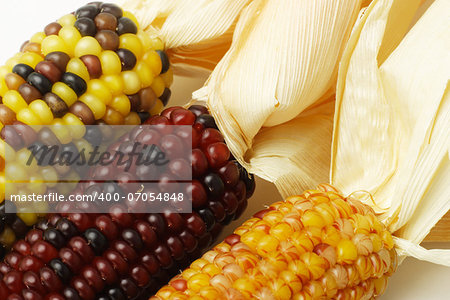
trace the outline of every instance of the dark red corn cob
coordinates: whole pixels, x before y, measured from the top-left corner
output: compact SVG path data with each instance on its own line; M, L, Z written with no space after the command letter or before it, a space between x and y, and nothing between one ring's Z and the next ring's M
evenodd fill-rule
M151 117L144 124L157 125L192 125L192 153L191 157L192 181L189 188L192 193L192 213L179 214L174 212L129 214L125 207L118 204L110 207L108 213L87 213L83 211L93 207L78 207L78 212L73 214L73 207L68 207L72 213L50 214L47 219L36 224L23 240L18 240L0 265L0 299L145 299L211 246L224 226L240 216L255 188L253 176L248 174L232 157L213 119L203 106L192 106L187 110L177 106L167 109L159 116ZM116 181L80 183L77 193L108 192L121 192L136 188L130 179L139 178L139 169L131 174L107 168L93 171L96 179L106 172L116 172ZM159 137L161 146L166 152L175 151L181 144L174 135L166 134ZM149 141L158 138L150 132L135 138ZM171 174L162 174L160 184L164 181ZM173 172L180 172L181 164L173 167Z

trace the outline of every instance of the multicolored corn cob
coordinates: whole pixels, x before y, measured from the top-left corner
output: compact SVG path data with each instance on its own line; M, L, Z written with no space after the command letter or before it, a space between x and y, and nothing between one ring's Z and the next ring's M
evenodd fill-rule
M171 299L373 299L382 294L385 289L388 277L394 272L397 266L397 256L391 235L369 206L351 198L346 198L330 186L323 185L317 190L305 191L302 195L290 197L283 202L278 202L259 212L237 229L221 243L206 253L180 274L172 279L168 285L159 290L152 300Z
M192 195L192 213L149 213L129 214L121 205L113 205L107 213L83 213L83 206L70 208L72 213L50 214L45 221L40 221L23 239L16 242L0 264L0 299L146 299L173 276L208 249L220 232L223 226L240 216L255 188L254 178L234 161L213 119L203 106L192 106L187 110L180 107L167 108L160 116L152 116L144 123L152 125L192 125L192 151L191 155L192 181L189 185ZM75 192L87 194L94 191L119 193L133 185L122 185L125 171L119 169L108 169L118 180L98 183L95 174L92 182L81 183ZM179 144L175 135L168 134L160 136L160 140L170 136L170 143L160 143L161 148L168 152ZM154 133L144 131L135 138L139 140L158 140ZM132 132L122 142L131 137Z
M47 25L44 30L33 35L30 40L24 43L19 53L7 61L5 66L0 67L0 165L0 203L4 198L4 170L5 162L4 139L16 138L20 140L25 134L17 127L6 130L4 126L25 124L32 125L89 125L99 123L137 125L144 121L150 116L160 113L169 100L171 93L169 88L174 77L162 41L156 37L151 37L142 31L133 15L114 4L97 2L93 2ZM10 246L17 236L23 236L23 223L28 226L36 223L37 215L23 214L19 217L23 222L0 216L2 225L0 236L0 250L3 245ZM51 170L47 175L56 176Z

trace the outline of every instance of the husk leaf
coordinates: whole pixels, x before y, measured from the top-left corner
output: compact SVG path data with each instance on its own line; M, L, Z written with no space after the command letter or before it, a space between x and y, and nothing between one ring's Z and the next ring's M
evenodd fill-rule
M432 228L450 208L450 167L449 156L450 134L450 100L449 89L450 67L450 1L436 0L408 33L407 31L421 1L401 0L374 0L355 27L342 59L338 82L332 152L331 183L347 194L359 189L371 193L375 202L374 208L391 231L395 232L400 253L450 266L450 251L428 251L418 246Z
M151 35L156 35L162 39L165 44L166 49L175 72L182 75L192 75L200 72L211 71L229 48L235 24L243 8L247 6L250 0L124 0L120 4L128 10L134 13L144 31Z
M275 0L252 1L242 12L234 32L233 41L229 50L212 73L204 88L192 94L194 99L206 101L226 139L227 143L234 155L249 171L277 184L281 193L285 196L299 193L328 179L333 108L328 102L332 101L336 82L338 62L351 29L360 8L360 1L328 0L309 1Z

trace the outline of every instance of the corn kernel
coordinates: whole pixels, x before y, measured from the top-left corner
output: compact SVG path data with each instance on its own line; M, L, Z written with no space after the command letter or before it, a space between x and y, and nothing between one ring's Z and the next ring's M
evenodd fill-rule
M115 52L110 50L107 50L100 53L99 58L101 65L102 69L102 73L105 75L115 75L120 73L122 69L122 67L121 62L119 57Z
M67 53L69 52L69 48L62 38L56 35L51 35L49 36L48 36L42 41L41 48L43 54L46 55L52 52L56 52L58 51L62 52Z
M84 94L78 99L82 102L88 106L94 115L94 116L96 120L100 119L104 116L106 111L106 107L104 103L99 99L93 95L89 94Z
M61 98L67 105L69 108L74 103L77 101L77 96L76 94L69 86L62 82L56 82L52 87L52 92Z
M46 103L42 100L34 100L34 101L30 103L29 108L35 115L37 115L40 120L40 124L47 125L52 123L54 117L52 112Z
M119 48L127 49L131 51L136 57L137 61L141 59L143 54L143 46L140 40L135 34L127 33L126 34L122 34L120 37Z
M76 20L76 17L72 14L69 14L65 15L59 19L58 18L58 23L62 26L73 26Z
M386 230L384 230L381 234L381 238L383 242L385 247L388 249L392 249L394 246L394 242L392 236L390 232Z
M124 83L121 76L117 75L103 75L100 79L103 81L113 96L116 96L123 93L124 87Z
M12 246L16 239L15 234L13 230L7 226L6 225L4 229L0 234L0 243L8 246Z
M85 36L80 39L77 43L74 49L74 54L76 57L80 57L86 55L92 55L99 56L102 52L102 48L99 43L96 39L90 36Z
M90 78L90 76L87 68L84 63L80 59L75 57L76 58L71 58L66 67L66 72L70 72L77 75L82 78L85 82L89 82Z
M136 94L141 88L141 83L139 77L137 73L133 71L125 71L120 74L124 83L124 90L123 90L125 94L130 95ZM153 90L153 85L154 81L152 84L152 88Z
M124 122L124 124L127 125L137 125L141 124L141 120L139 116L136 112L131 112L125 117Z
M31 125L38 125L42 122L38 115L33 112L30 108L24 108L18 112L16 116L17 120L26 124Z
M164 73L159 76L163 79L163 80L167 88L171 86L173 82L173 69L170 67L167 72Z
M235 281L232 285L233 287L245 295L251 296L252 295L256 292L256 288L253 282L245 278L239 278L239 279Z
M263 232L259 231L249 231L249 232L241 236L241 242L245 243L245 244L253 250L255 250L257 247L259 242L265 235Z
M144 61L139 61L135 67L135 71L138 75L139 79L141 83L141 88L145 88L150 86L152 84L154 76L151 70L148 66Z
M307 212L306 210L301 218L302 222L305 227L316 227L321 228L327 225L325 221L318 212L312 210L308 210Z
M163 94L165 87L165 86L164 82L160 76L156 76L158 77L155 77L151 85L151 87L155 94L158 98Z
M199 292L201 289L202 288L209 285L209 282L210 278L208 275L201 273L199 273L192 276L192 277L187 280L187 287L195 292Z
M11 91L6 92L2 100L5 105L7 106L17 114L20 110L27 108L27 104L23 98L19 93L20 92L13 90L9 90Z
M213 276L210 281L210 285L219 291L223 293L225 293L232 285L232 280L231 282L228 278L221 274L220 274Z
M43 40L44 40L46 36L44 32L39 32L35 33L30 39L30 42L35 43L41 44Z
M76 139L81 139L84 135L86 131L86 128L81 120L73 114L71 113L66 113L63 117L62 119L66 125L70 125L69 129L73 138Z
M68 51L69 56L73 56L75 47L79 41L82 37L78 29L73 26L63 26L60 30L58 34L59 36L65 43L68 46L69 52Z
M216 265L209 263L202 267L202 272L206 273L208 276L213 277L215 275L220 273L221 271Z
M278 238L280 240L285 240L289 238L293 233L292 227L283 222L277 224L270 229L270 235L271 235Z
M357 257L357 249L355 245L354 245L352 241L346 239L342 239L337 246L337 250L338 262L349 263L353 262Z
M299 277L294 274L291 270L285 270L280 273L279 277L287 284L294 294L300 292L302 289L303 284Z
M155 51L148 51L150 52L146 52L142 58L142 59L148 66L151 70L154 76L158 76L161 73L162 69L162 64L161 59L157 52Z
M32 67L33 68L35 68L38 63L42 61L43 61L43 57L41 55L31 52L25 52L21 57L19 61L21 63L26 64Z

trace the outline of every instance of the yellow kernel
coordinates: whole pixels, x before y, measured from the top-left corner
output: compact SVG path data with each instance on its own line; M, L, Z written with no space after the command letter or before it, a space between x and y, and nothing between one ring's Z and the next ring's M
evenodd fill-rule
M10 71L11 73L13 68L16 64L20 63L21 56L25 53L19 52L14 55L14 56L10 58L6 61L5 65L7 68L9 74Z
M384 244L387 249L389 249L389 250L393 248L394 244L392 237L392 236L389 231L385 230L381 233L381 237Z
M321 203L314 206L314 210L318 212L324 220L326 225L332 225L334 221L338 218L338 213L336 209L331 205L327 202L328 203Z
M215 300L220 298L220 296L217 290L214 288L210 286L206 286L201 289L199 295L204 299L211 300ZM191 299L193 298L188 298Z
M293 231L291 227L287 224L283 222L277 224L270 229L270 234L280 240L287 240L293 233Z
M151 116L156 115L161 113L164 108L164 105L161 100L157 99L156 103L155 104L151 109L149 112Z
M42 52L45 56L46 55L52 52L60 51L61 52L68 53L69 49L69 48L62 38L56 35L50 35L45 38L42 42L41 46Z
M80 139L84 136L86 129L83 122L77 117L74 114L70 113L66 113L62 118L62 119L66 125L69 125L69 129L71 132L72 137L75 139Z
M102 69L102 73L105 75L113 75L118 74L121 72L122 68L121 62L119 57L115 52L110 50L107 50L100 53L99 58L101 65Z
M5 105L7 106L17 114L20 111L28 106L26 102L17 90L11 90L7 92L6 92L2 100Z
M44 32L38 32L36 33L31 37L30 42L35 43L41 44L43 40L44 40L46 36Z
M44 182L43 181L43 177L38 174L34 175L31 175L29 178L29 183L27 183L27 187L28 189L31 193L40 194L42 195L46 190L46 186Z
M9 163L5 165L5 177L7 181L21 182L29 180L28 179L28 175L27 168L23 167L25 166L16 162L9 162Z
M7 226L6 225L4 229L0 234L0 243L5 245L8 246L13 246L11 245L15 242L16 238L15 234L13 230Z
M41 120L37 114L33 112L30 108L24 108L18 112L16 116L17 120L24 123L28 125L39 125L41 124Z
M69 86L62 82L57 82L53 84L52 88L52 92L61 98L67 105L69 108L74 103L77 101L77 95Z
M218 274L221 273L221 270L215 265L211 263L208 263L210 264L206 264L202 269L202 272L206 273L208 276L213 277L213 276Z
M269 285L271 290L273 291L273 295L275 296L275 299L283 300L287 300L291 299L292 295L291 289L289 287L283 280L279 279L275 279L275 280L270 281Z
M138 75L141 82L141 87L144 88L148 87L152 84L154 76L151 70L145 62L141 61L139 61L136 66L135 69L135 71Z
M143 52L143 46L140 40L135 34L127 33L126 34L122 34L120 37L119 48L122 48L130 50L136 57L138 60L142 58Z
M120 125L124 124L124 116L115 110L110 107L106 107L105 115L104 115L102 119L106 123L110 125Z
M76 17L72 14L69 14L62 16L58 21L59 24L64 27L65 26L73 26L76 20Z
M191 264L190 268L198 270L200 270L209 263L209 262L202 258L200 258L198 259Z
M89 81L87 85L87 89L86 93L91 94L92 94L101 100L104 104L108 105L111 101L112 99L112 95L106 84L101 80L99 79L94 79Z
M58 180L58 175L55 169L49 166L45 167L41 167L40 170L40 174L44 180L47 185L47 186L52 187L56 185L56 181Z
M125 117L124 122L124 124L127 125L137 125L141 124L141 120L139 116L136 112L131 112Z
M289 286L293 293L297 293L301 291L302 289L302 282L299 277L294 274L291 270L285 270L280 273L279 277Z
M170 67L166 72L160 75L160 76L163 80L165 84L165 87L169 88L172 85L173 81L173 69Z
M90 108L93 113L96 120L100 119L105 115L106 109L106 105L98 98L93 95L89 94L83 94L78 100L84 103Z
M259 231L249 231L241 236L241 241L253 250L255 250L261 238L262 238L266 235L263 232Z
M133 21L136 25L138 29L139 32L139 23L135 16L134 15L134 14L129 11L124 10L123 13L123 17L126 17Z
M274 237L270 235L266 235L260 239L257 245L257 253L261 256L265 257L268 253L275 251L278 247L279 245L279 241Z
M33 212L32 211L31 207L25 207L20 209L19 208L17 215L27 226L31 226L35 224L37 221L37 214Z
M155 77L151 85L151 87L154 92L158 98L163 94L165 87L165 86L164 82L160 76L156 77Z
M382 276L379 278L374 279L374 284L375 288L374 295L375 297L380 295L383 294L387 286L387 276Z
M46 125L51 124L54 118L52 112L46 103L42 100L38 99L30 103L29 108L35 115L37 115L41 122L40 124Z
M80 152L84 150L85 154L86 153L92 152L93 148L93 147L91 144L91 143L84 139L78 139L73 142L76 147ZM71 174L72 178L73 178L78 176L76 172L72 175ZM73 170L72 172L74 172Z
M130 101L128 97L126 95L122 94L113 98L112 102L110 103L110 107L112 108L124 116L126 116L129 114L131 107Z
M60 29L60 30L58 34L68 47L69 53L67 53L71 56L73 56L74 52L73 51L76 45L82 37L79 31L73 26L65 26Z
M63 120L58 118L55 118L52 123L51 129L53 133L58 139L62 144L66 144L72 141L72 137L70 131Z
M0 96L3 97L4 97L4 96L9 89L4 79L0 77Z
M373 247L373 252L376 252L380 251L383 246L383 242L381 238L378 234L370 234L369 236L372 241Z
M162 69L162 64L161 59L159 55L156 51L150 51L146 52L142 58L142 59L148 66L151 70L154 76L158 76L161 73Z
M255 294L256 290L256 288L252 281L249 280L245 278L240 278L234 282L232 286L237 290L247 295L251 295Z
M190 278L187 281L187 285L189 290L190 289L195 292L199 292L201 289L202 288L209 285L209 281L210 277L208 275L201 273L194 275Z
M305 227L316 227L321 228L325 226L326 225L325 221L319 213L313 210L306 210L301 218L301 220L302 222Z
M102 49L98 41L93 37L89 36L85 36L80 39L77 43L74 50L74 54L76 57L80 57L86 55L92 55L99 56L102 51Z
M103 75L100 79L103 81L113 96L116 96L122 94L124 89L124 83L121 76L119 75Z
M199 270L198 269L188 268L189 269L185 269L181 274L182 278L186 280L187 280L193 276L194 275L199 273Z
M137 73L133 71L125 71L120 74L124 83L124 93L128 95L136 94L141 88L141 83L139 77Z
M337 246L337 256L338 262L349 263L353 262L357 257L357 249L355 245L350 240L344 239L342 240L341 240Z
M27 52L23 54L20 59L20 63L26 64L32 67L33 68L35 68L37 64L43 60L43 57L40 55L36 53L31 52Z
M81 59L75 57L76 58L71 58L66 67L66 72L70 72L77 75L82 78L85 82L89 82L90 78L90 76L86 66L85 65L81 60Z
M315 280L321 277L325 272L327 267L327 263L325 259L316 254L312 252L307 252L303 254L302 254L301 258L302 260L308 268L312 280Z
M150 36L150 49L155 50L164 50L164 44L160 38L156 36L152 36L151 38ZM139 35L139 32L138 33Z

